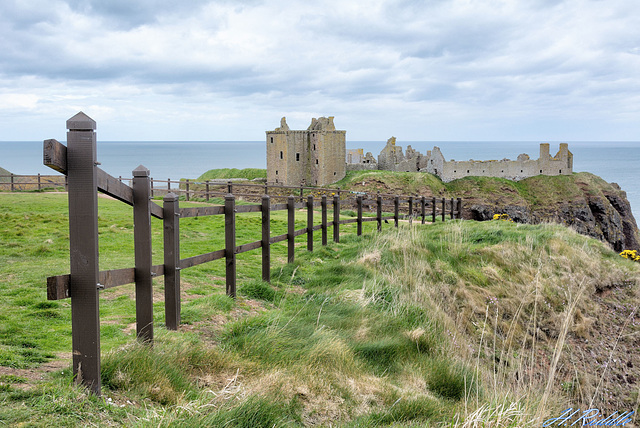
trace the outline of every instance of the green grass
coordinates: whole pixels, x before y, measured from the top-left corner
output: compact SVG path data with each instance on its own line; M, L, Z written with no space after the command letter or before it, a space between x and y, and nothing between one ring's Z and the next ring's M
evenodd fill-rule
M581 287L638 278L639 266L621 258L602 244L555 225L532 226L501 222L438 222L433 225L384 225L383 233L375 232L375 222L365 223L364 237L355 237L355 225L341 226L341 243L320 246L320 233L314 234L314 253L305 251L306 237L297 238L296 263L286 264L286 245L272 246L272 284L262 282L260 250L238 255L238 299L224 296L224 259L182 271L182 328L175 333L163 329L162 280L153 281L159 297L154 305L156 339L153 347L135 342L135 304L132 284L100 292L103 399L90 397L74 385L68 368L46 376L40 383L25 378L20 369L33 369L59 356L70 363L70 301L46 301L45 277L68 272L68 220L65 196L53 194L1 194L0 203L0 364L16 371L0 377L0 424L38 426L122 425L141 426L268 426L339 425L355 427L392 426L440 426L510 396L515 369L530 363L523 343L532 340L527 326L534 321L546 331L558 331L558 318ZM131 209L120 202L99 199L100 269L124 268L133 266L133 230ZM224 248L223 216L181 219L182 258ZM238 245L260 239L260 213L237 215ZM153 219L154 264L162 263L162 223ZM600 309L585 293L575 305L583 314L597 314ZM272 235L286 232L286 212L272 212ZM523 410L513 426L526 426L536 413L533 405ZM307 213L297 212L296 229L304 226ZM532 403L539 399L535 387L526 392ZM556 342L551 340L540 347L549 352ZM507 362L497 368L496 360Z
M265 178L266 180L267 174L266 169L250 168L241 169L231 168L224 168L220 169L212 169L199 176L197 180L200 181L219 179L244 178L250 180L257 178Z

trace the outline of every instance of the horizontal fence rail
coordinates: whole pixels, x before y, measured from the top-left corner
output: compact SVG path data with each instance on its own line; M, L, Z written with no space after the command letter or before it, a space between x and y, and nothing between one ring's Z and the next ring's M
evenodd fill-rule
M307 234L307 251L313 251L314 232L320 231L322 245L327 245L329 228L333 228L333 242L340 242L340 225L356 223L357 235L362 235L363 222L377 221L377 231L391 219L397 228L399 220L412 221L419 218L424 225L429 209L432 222L436 221L437 215L461 218L462 201L435 197L368 194L336 189L228 182L222 183L180 181L180 185L171 188L172 181L168 179L161 207L153 201L154 187L149 170L141 166L132 171L133 179L114 178L99 168L96 156L95 122L81 112L67 121L67 147L53 139L43 141L43 163L65 177L53 176L68 189L70 234L70 274L47 277L47 296L50 301L71 298L73 359L74 375L94 393L101 394L100 359L99 291L135 282L137 338L144 342L153 343L153 324L152 278L164 276L165 308L165 323L168 329L177 329L180 324L180 270L221 259L225 260L226 295L236 297L237 254L260 249L262 262L262 280L271 282L271 245L286 241L288 262L295 262L295 237ZM98 209L96 196L99 191L133 207L135 268L100 271L98 253ZM220 215L224 222L224 248L186 258L180 258L180 219ZM246 213L261 213L261 240L237 245L236 217ZM163 221L164 261L163 265L152 265L151 217ZM224 205L193 207L180 207L179 192L183 193L186 200L195 195L207 200L216 193L214 186L220 186ZM275 211L287 211L287 233L271 237L271 213ZM295 229L296 210L306 210L306 227ZM355 218L341 218L341 207L355 206ZM257 204L237 205L239 195L255 198ZM241 186L256 189L257 193L232 193ZM320 209L320 224L314 223L314 213ZM393 215L386 215L384 208L393 209ZM364 216L364 209L370 210L370 216ZM42 176L38 176L38 183L43 186ZM203 185L204 192L196 187Z

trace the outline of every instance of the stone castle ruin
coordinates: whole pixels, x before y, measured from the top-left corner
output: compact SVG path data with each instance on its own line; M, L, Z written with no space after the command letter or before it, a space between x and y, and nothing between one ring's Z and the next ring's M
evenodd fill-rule
M370 151L365 154L363 149L346 149L345 131L336 131L333 122L333 117L314 119L306 131L290 131L283 117L281 121L281 126L273 131L267 131L267 182L289 185L311 185L324 186L338 181L344 177L347 171L356 170L382 170L412 172L426 172L436 175L446 182L469 176L500 177L515 181L538 175L571 175L573 171L573 155L568 149L568 143L561 143L557 154L551 157L549 143L540 143L540 154L538 159L532 159L526 154L520 154L515 161L507 159L480 161L473 160L463 161L446 161L439 148L435 147L424 155L408 145L404 154L401 146L396 145L395 136L389 139L376 160Z
M336 129L333 121L334 117L327 117L313 118L307 130L290 130L283 116L280 126L272 131L266 131L267 145L267 182L296 186L300 185L315 186L324 186L338 181L346 175L346 131Z

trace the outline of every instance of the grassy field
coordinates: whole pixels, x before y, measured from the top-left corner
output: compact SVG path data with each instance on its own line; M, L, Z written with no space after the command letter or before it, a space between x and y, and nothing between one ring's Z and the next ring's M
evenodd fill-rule
M162 279L155 280L154 314L157 340L153 348L136 343L133 284L101 292L101 322L103 398L90 397L74 384L70 371L70 301L46 301L45 277L68 273L68 219L66 197L60 194L1 194L0 200L0 425L55 426L227 426L250 427L295 426L479 426L539 426L544 418L594 398L593 405L603 409L634 405L633 389L616 388L616 376L621 373L614 360L640 368L638 356L628 355L639 332L640 318L636 317L638 264L621 258L601 243L556 225L521 225L499 221L482 223L453 221L424 226L404 223L396 230L390 223L381 234L374 231L375 222L366 223L364 237L355 236L355 225L346 226L340 243L322 247L317 232L314 253L305 252L306 236L299 237L295 264L286 264L286 245L273 245L272 284L260 281L260 251L238 255L239 296L235 301L224 295L224 260L182 270L182 327L175 333L163 329ZM133 229L131 208L110 199L99 199L100 269L133 267ZM224 248L223 219L218 217L181 220L182 258ZM260 213L237 216L238 245L260 238ZM162 223L153 219L154 264L162 263ZM579 351L587 353L593 340L607 345L590 366L590 358L574 359ZM272 213L272 234L286 232L285 212ZM307 214L299 211L296 228L302 228ZM611 362L602 368L602 355Z

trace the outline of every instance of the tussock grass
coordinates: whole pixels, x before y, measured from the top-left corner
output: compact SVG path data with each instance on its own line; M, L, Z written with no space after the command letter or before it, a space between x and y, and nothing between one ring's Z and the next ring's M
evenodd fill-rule
M640 267L616 255L604 245L556 225L527 226L504 222L446 222L423 226L406 224L377 233L369 222L362 237L346 233L339 244L296 253L296 263L275 265L270 284L260 281L260 253L239 254L239 297L235 301L223 295L224 263L213 263L184 271L183 327L177 333L158 328L153 348L133 341L133 288L121 287L105 292L101 300L103 341L103 400L92 398L75 388L68 369L55 373L33 389L20 372L0 378L0 423L42 425L58 423L72 425L191 426L535 426L571 400L579 406L604 389L596 375L571 382L572 396L565 394L568 366L567 342L590 336L601 308L592 298L617 283L637 280ZM25 205L0 205L0 216L6 224L0 249L0 366L31 369L69 347L70 311L68 302L47 302L44 298L44 276L68 271L68 248L59 238L65 236L64 206L51 195L22 195ZM101 256L108 267L129 267L133 258L131 212L113 202L101 200ZM201 219L186 219L180 228L185 240L184 257L222 247L221 225ZM257 239L260 233L258 216L239 216L239 244ZM274 235L287 229L283 217L274 216ZM286 247L274 245L273 259L286 260ZM162 323L162 299L154 307L156 321ZM26 217L38 219L37 226L21 227ZM49 249L34 253L34 243ZM28 197L44 198L37 204L28 202ZM154 239L159 239L161 228L154 229Z

